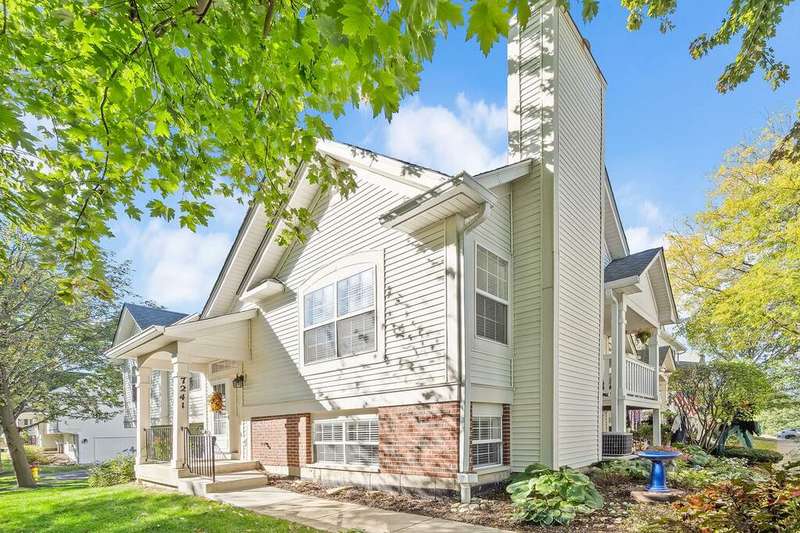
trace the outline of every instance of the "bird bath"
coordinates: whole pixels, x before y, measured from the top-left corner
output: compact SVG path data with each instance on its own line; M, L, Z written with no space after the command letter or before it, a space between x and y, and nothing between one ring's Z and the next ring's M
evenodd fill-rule
M646 450L638 453L638 456L650 460L652 464L650 478L647 488L647 492L654 493L668 493L672 491L666 486L666 475L664 463L678 457L682 454L676 451L656 450Z

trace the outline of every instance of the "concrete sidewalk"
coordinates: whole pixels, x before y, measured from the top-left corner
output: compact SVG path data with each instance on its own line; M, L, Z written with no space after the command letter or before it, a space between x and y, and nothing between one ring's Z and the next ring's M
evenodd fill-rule
M487 533L496 533L502 530L424 516L377 509L365 506L304 495L273 487L265 487L236 492L206 495L211 499L247 509L263 514L284 519L326 531L336 532L349 529L359 529L369 533L387 533L391 532L414 533L460 533L464 532Z

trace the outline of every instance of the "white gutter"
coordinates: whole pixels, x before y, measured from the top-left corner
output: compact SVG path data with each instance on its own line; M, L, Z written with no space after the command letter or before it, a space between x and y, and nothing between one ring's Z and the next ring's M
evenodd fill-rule
M459 320L460 365L461 376L459 390L459 410L461 414L460 418L459 439L459 465L458 480L460 484L461 503L469 503L471 499L471 487L479 481L476 473L469 473L470 467L470 446L471 402L471 378L468 360L466 337L465 282L464 242L466 235L486 220L491 215L493 204L487 200L482 204L479 212L464 227L457 237L459 252ZM466 172L462 172L457 177L472 179Z
M147 328L136 335L115 346L112 347L105 352L106 357L117 358L131 350L136 348L164 334L165 330L165 326L156 326L155 325Z

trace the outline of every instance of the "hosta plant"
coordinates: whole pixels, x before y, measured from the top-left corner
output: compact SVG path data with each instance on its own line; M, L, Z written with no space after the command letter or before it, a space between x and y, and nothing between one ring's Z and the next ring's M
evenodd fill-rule
M532 464L523 473L515 475L507 489L515 508L515 518L541 525L568 524L579 514L587 514L602 507L603 499L590 479L585 475L573 469L566 467L554 471L542 464Z

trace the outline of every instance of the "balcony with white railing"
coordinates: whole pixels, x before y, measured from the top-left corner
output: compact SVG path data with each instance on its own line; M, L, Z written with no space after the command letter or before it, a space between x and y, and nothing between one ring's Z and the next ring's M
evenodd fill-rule
M651 400L657 400L658 396L655 386L655 368L652 366L628 355L625 358L625 395L628 397ZM603 380L603 393L605 397L610 397L613 377L611 367L611 359L606 357L606 373Z
M655 375L656 369L649 365L640 361L626 357L625 360L625 375L626 391L627 395L647 399L657 399L658 397L655 385Z

